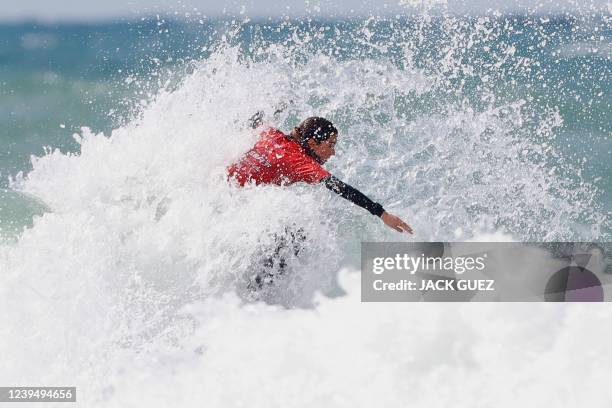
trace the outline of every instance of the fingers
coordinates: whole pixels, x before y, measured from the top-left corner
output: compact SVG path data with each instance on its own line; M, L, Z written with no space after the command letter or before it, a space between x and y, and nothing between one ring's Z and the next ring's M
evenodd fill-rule
M401 232L405 232L410 234L414 234L413 233L412 229L408 226L406 225L402 225Z
M403 231L401 232L406 232L410 234L414 233L413 232L411 227L406 223L398 217L398 223L400 227L401 227Z
M407 232L405 233L413 234L413 231L411 227L397 216L390 214L385 214L385 217L383 217L383 221L391 228L401 233Z
M413 234L411 227L406 224L402 222L401 222L394 225L390 225L392 228L401 233L407 232L405 233Z

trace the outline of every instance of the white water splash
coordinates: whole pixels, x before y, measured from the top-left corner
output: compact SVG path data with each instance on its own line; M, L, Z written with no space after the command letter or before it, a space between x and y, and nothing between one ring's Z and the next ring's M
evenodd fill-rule
M449 79L418 67L410 58L417 51L405 43L403 67L383 59L341 60L326 55L301 53L279 45L267 48L253 60L244 59L237 48L228 47L199 62L176 90L161 91L136 120L106 136L85 129L78 135L82 152L76 156L55 151L33 161L33 172L14 181L13 187L42 199L53 210L38 218L14 245L0 247L0 266L4 279L0 289L2 384L77 384L86 406L165 406L169 404L219 406L406 406L432 406L467 405L538 406L545 402L568 407L587 401L590 406L603 406L610 396L603 384L609 361L601 342L591 342L586 350L579 346L595 338L594 327L604 327L611 313L601 308L542 305L361 305L357 275L342 270L340 289L332 283L342 266L355 264L355 247L361 240L403 240L368 214L316 186L233 188L225 180L225 167L251 145L256 137L244 129L244 120L259 109L270 112L279 101L294 101L275 121L285 131L303 117L315 114L331 118L340 129L339 153L328 168L409 220L420 240L478 239L480 232L511 233L513 239L554 239L579 236L588 239L598 236L598 213L589 206L594 192L587 183L575 184L555 172L575 169L560 160L552 173L549 161L559 156L547 143L560 123L556 110L537 117L525 100L503 101L481 109L467 101L437 99ZM260 303L243 303L245 276L259 261L258 254L273 243L273 234L292 224L306 228L309 249L292 263L292 274L265 300L298 309L292 310ZM450 52L437 73L450 74L464 68ZM567 392L579 378L585 385L581 393ZM437 100L441 104L429 111L417 107ZM316 291L345 297L312 296Z

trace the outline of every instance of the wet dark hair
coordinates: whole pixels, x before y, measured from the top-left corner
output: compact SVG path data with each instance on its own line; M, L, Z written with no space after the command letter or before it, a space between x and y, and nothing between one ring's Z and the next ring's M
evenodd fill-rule
M328 139L335 134L337 135L338 132L335 126L327 119L320 117L309 117L301 122L296 128L299 132L299 136L294 134L292 136L303 146L307 145L308 140L312 139L319 143Z

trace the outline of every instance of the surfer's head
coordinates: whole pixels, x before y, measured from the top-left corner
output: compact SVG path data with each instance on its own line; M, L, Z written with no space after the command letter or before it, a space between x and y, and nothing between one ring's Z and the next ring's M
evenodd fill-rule
M329 158L335 154L335 145L337 141L338 132L334 125L328 120L321 117L309 117L300 123L291 133L291 138L296 141L316 160L320 163L325 163Z

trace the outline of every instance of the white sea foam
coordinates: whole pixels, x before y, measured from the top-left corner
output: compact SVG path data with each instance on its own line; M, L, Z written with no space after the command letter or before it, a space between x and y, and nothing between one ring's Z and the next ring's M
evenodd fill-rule
M186 406L206 405L215 407L236 406L307 406L366 407L375 405L389 407L411 406L436 407L486 405L535 407L547 403L566 408L588 402L589 406L604 407L612 394L605 385L609 361L604 344L591 338L610 335L610 328L596 328L611 316L604 306L560 306L540 304L463 304L364 304L359 302L359 275L343 270L339 276L347 296L335 299L321 299L316 309L289 311L259 304L244 306L232 295L189 306L187 311L202 324L181 347L155 353L155 361L142 357L133 363L121 365L126 371L110 382L104 406L163 406L175 403ZM578 377L582 386L574 387Z

